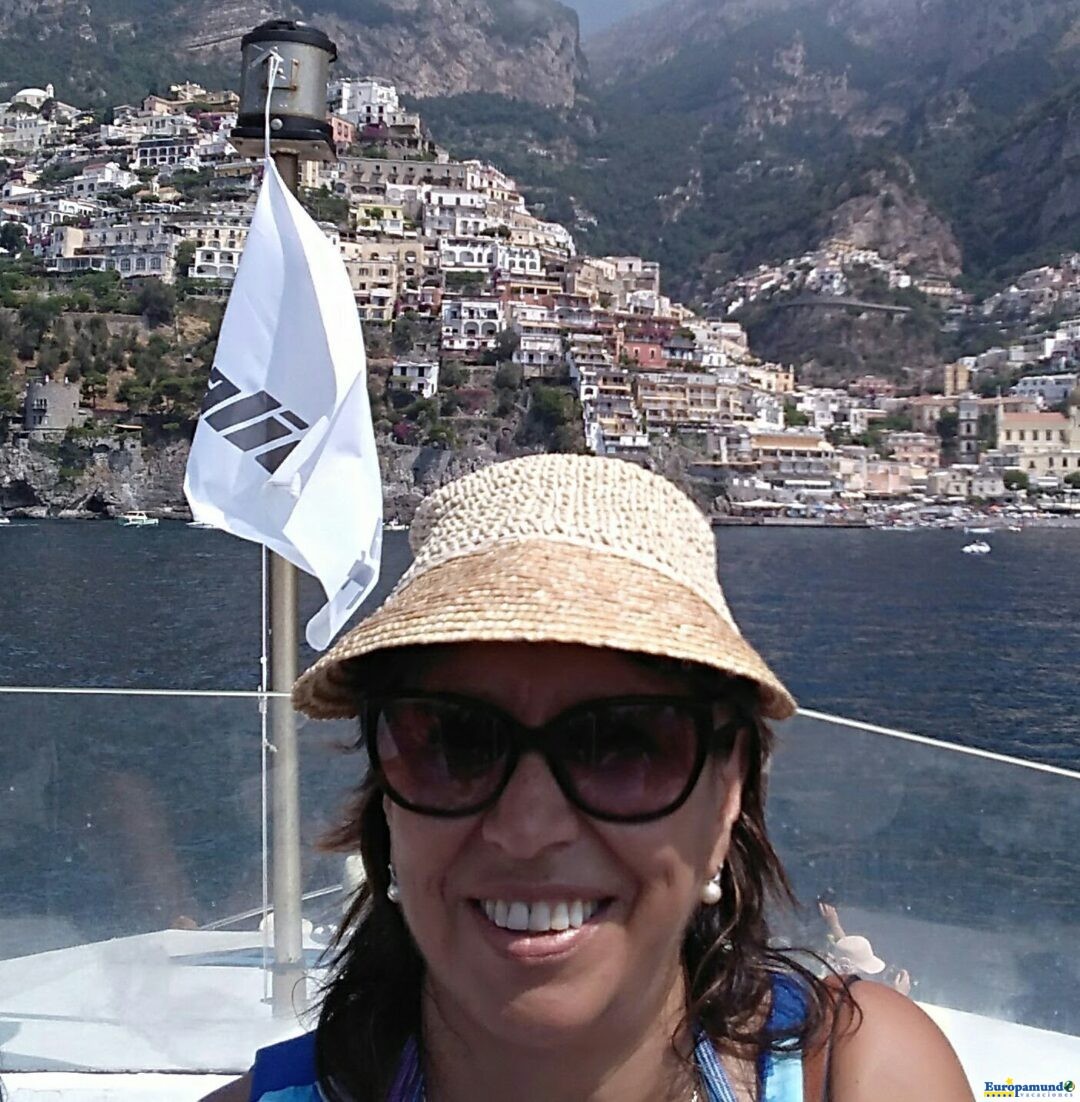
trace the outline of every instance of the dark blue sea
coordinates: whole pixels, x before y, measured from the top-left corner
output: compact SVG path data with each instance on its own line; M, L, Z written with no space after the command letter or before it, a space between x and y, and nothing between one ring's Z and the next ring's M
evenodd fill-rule
M1080 530L1031 530L994 536L991 556L963 556L963 533L771 528L725 528L717 531L721 580L738 623L807 708L1058 765L1080 768L1080 710L1077 706L1077 672L1080 667ZM0 529L0 685L251 690L259 684L259 550L254 546L219 533L163 522L158 528L130 529L106 522L22 521ZM366 608L376 607L409 562L406 534L388 533L382 580ZM304 614L318 606L317 586L303 585Z
M736 619L806 708L1074 770L1080 769L1077 673L1080 663L1080 529L994 534L989 557L963 556L963 532L729 528L717 530L721 579ZM260 716L252 700L0 695L0 957L180 923L204 924L257 905L260 895ZM1010 1013L1021 952L1046 983L1067 975L1077 936L1075 901L1080 885L1080 800L1074 780L842 731L804 720L792 734L782 731L769 821L803 900L832 887L852 920L864 914L877 946L923 976L923 995L949 978L948 999L973 971L961 958L972 945L995 965L993 982L961 1001ZM139 689L254 690L259 684L259 548L224 535L168 522L144 530L103 522L24 521L0 527L0 685ZM339 749L354 735L349 725L302 724L305 883L313 889L340 879L340 857L318 854L314 844L360 774L361 763ZM369 605L378 604L409 561L406 535L388 532L383 578ZM316 609L320 593L305 581L302 613ZM934 923L935 936L912 933L911 914Z

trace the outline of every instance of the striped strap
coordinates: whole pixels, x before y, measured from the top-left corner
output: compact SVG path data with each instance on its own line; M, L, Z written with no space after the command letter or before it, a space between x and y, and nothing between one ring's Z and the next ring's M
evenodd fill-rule
M720 1062L715 1046L702 1028L698 1026L695 1033L694 1057L708 1096L708 1102L737 1102L737 1098Z

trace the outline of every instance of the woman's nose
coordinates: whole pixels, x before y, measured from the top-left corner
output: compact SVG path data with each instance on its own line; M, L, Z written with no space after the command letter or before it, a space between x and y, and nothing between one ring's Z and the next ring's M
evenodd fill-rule
M534 857L547 848L568 843L576 837L579 829L579 813L569 802L559 787L547 763L539 753L530 750L520 758L506 787L495 806L485 813L481 831L485 840L498 846L508 855L521 860Z

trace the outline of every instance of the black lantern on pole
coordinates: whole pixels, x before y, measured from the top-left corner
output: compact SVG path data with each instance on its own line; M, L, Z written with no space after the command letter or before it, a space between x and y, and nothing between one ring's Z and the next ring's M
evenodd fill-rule
M282 62L270 96L271 139L273 152L294 155L306 160L331 161L336 159L331 125L326 118L327 88L330 63L338 58L335 44L324 32L300 22L277 19L262 23L242 38L242 76L238 122L231 139L238 152L247 156L261 156L263 151L266 101L271 54L276 53Z

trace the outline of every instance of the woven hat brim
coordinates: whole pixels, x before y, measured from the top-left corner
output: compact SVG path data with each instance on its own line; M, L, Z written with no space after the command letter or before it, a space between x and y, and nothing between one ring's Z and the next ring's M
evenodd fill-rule
M343 664L384 650L411 646L476 642L552 642L593 646L693 662L754 681L759 689L762 714L770 719L785 719L796 713L795 701L757 652L726 619L693 590L634 560L588 548L538 539L494 546L438 564L396 589L381 608L347 634L295 683L293 706L314 719L348 718L356 715L357 677L345 675Z

